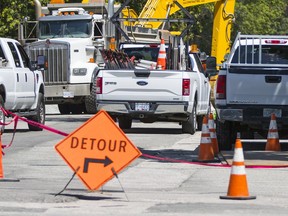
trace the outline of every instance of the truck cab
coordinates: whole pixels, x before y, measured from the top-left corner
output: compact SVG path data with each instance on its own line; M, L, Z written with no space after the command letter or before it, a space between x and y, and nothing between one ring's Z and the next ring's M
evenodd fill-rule
M0 106L9 111L25 117L38 123L45 124L45 111L44 86L42 73L40 70L36 70L36 66L34 66L28 57L24 49L17 40L6 38L0 38ZM3 110L0 110L0 120L3 124L1 126L1 132L4 132L5 117ZM34 125L28 124L30 130L41 130L43 129Z
M82 3L73 3L49 4L45 7L40 8L45 15L38 18L38 41L27 44L27 50L32 60L36 60L39 55L45 56L46 67L43 72L46 92L46 104L57 104L61 114L74 114L87 113L94 114L97 112L95 102L95 95L92 90L94 75L99 68L103 67L104 61L99 50L106 48L109 44L110 31L109 20L107 19L108 11L105 1L101 0L96 2Z

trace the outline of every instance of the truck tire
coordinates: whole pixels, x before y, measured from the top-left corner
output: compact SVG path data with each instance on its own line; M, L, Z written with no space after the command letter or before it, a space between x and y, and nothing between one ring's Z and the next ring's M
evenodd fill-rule
M96 102L96 86L94 82L91 89L90 95L85 97L85 104L86 110L88 114L95 114L97 113Z
M0 122L4 124L5 122L5 116L4 112L0 109ZM0 107L3 108L1 107L5 108L4 105L4 101L2 96L0 94ZM0 125L0 133L2 134L4 133L5 125Z
M72 114L80 114L85 111L85 107L84 104L69 104L69 109Z
M132 119L128 117L119 117L118 119L119 123L119 127L122 129L131 129L132 125Z
M65 114L63 115L67 114L70 114L70 109L69 104L58 104L58 107L60 114Z
M182 132L185 133L190 133L192 136L196 131L197 126L196 113L196 104L194 104L192 111L192 112L189 117L187 121L182 122Z
M36 122L44 125L45 123L45 106L44 97L42 93L39 93L39 96L36 111L36 115L28 117L28 119L29 119ZM41 131L44 129L30 124L28 124L28 127L30 131Z
M235 143L236 139L236 132L234 128L232 123L227 121L223 122L216 120L216 131L217 139L220 151L223 150L232 150L232 145Z
M197 131L201 131L202 129L203 120L204 116L198 116L196 117L197 121Z

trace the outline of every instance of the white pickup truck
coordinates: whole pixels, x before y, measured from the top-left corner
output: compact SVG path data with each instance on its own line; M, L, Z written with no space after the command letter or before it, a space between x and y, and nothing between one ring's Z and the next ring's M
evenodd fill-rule
M0 38L0 105L9 111L39 123L44 124L45 120L45 112L44 89L43 79L41 71L36 70L35 65L33 66L21 44L15 40L7 38ZM29 129L33 131L43 130L35 125L28 124ZM6 123L5 122L5 115L1 109L0 111L0 123ZM4 125L0 124L1 132L4 132Z
M288 127L288 54L288 36L279 35L275 36L263 35L242 35L239 33L235 41L230 54L226 62L224 62L220 70L216 85L216 99L215 103L218 117L216 131L219 144L219 148L223 150L230 149L235 142L237 132L241 132L241 137L253 138L256 131L266 139L272 112L276 114L278 128L280 136L287 135Z
M131 128L133 119L137 119L145 123L151 123L157 121L179 122L182 126L182 132L187 133L194 134L198 127L201 129L202 121L202 117L209 112L210 105L209 101L210 89L209 79L204 71L200 60L197 53L190 53L187 61L189 70L160 70L138 69L99 70L96 79L96 98L97 110L105 110L113 117L118 119L120 128L125 129Z

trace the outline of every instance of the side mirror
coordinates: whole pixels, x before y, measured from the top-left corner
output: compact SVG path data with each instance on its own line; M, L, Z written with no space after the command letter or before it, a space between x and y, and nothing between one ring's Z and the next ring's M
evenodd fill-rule
M217 68L216 57L208 57L206 60L206 73L208 73L210 77L216 75L218 72Z
M0 57L0 67L6 67L6 66L8 62L5 58Z

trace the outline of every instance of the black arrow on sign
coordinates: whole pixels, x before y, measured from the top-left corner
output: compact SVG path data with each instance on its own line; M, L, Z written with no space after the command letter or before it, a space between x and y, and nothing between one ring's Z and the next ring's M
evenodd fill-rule
M84 167L83 172L86 173L88 172L88 169L89 163L102 163L104 166L105 167L111 164L112 163L114 162L109 158L110 157L105 156L105 159L101 159L89 158L85 158L84 161Z

